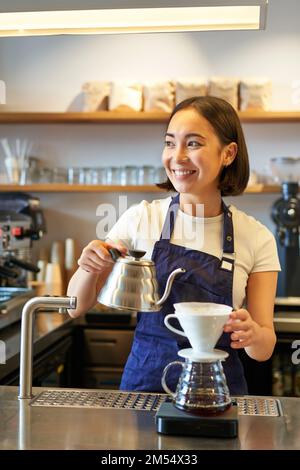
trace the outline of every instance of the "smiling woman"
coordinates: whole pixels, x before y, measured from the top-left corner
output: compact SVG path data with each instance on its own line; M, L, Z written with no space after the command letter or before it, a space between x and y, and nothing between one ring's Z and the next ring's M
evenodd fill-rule
M164 317L174 311L174 304L182 302L206 302L228 305L234 308L217 345L230 355L224 364L224 371L231 394L240 395L248 393L242 365L237 350L244 348L249 356L260 361L268 359L273 352L275 341L273 322L273 310L279 264L275 240L271 232L259 222L232 205L226 206L221 196L241 194L247 185L249 174L248 154L239 118L230 104L218 98L210 97L196 97L184 101L176 106L168 123L162 159L169 180L162 186L177 192L175 197L140 203L125 212L108 234L106 241L93 240L83 251L79 261L79 268L70 281L68 295L78 296L78 307L74 315L80 315L96 303L97 295L112 269L113 261L108 251L109 247L116 247L124 254L129 250L142 250L154 261L160 290L162 290L170 273L179 267L186 270L173 281L170 294L159 312L139 312L133 346L124 370L121 386L122 390L162 391L161 378L164 367L170 362L175 360L181 348L191 347L187 339L174 334L165 327ZM173 389L177 385L178 373L175 369L169 373L168 383Z

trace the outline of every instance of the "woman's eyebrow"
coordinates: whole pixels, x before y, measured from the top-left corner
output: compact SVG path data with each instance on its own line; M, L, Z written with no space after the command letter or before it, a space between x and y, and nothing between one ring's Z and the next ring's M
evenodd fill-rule
M173 138L176 136L174 134L166 132L168 133L165 134L166 138L168 136Z
M193 137L197 137L201 138L205 140L205 137L200 134L196 133L190 133L188 134L187 134L183 137L188 138ZM174 138L175 138L175 134L170 133L166 133L165 135L166 137L168 136Z
M196 133L189 133L188 135L187 133L185 137L187 138L194 137L200 137L200 138L205 140L205 137L200 134Z

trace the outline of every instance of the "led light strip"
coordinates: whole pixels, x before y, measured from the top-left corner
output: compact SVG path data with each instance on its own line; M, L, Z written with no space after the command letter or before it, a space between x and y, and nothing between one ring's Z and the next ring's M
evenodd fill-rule
M20 12L0 13L0 36L22 36L68 34L106 34L152 32L168 32L191 31L256 29L260 29L260 5L251 5L247 6L223 6L201 7L143 8L92 10L52 11Z

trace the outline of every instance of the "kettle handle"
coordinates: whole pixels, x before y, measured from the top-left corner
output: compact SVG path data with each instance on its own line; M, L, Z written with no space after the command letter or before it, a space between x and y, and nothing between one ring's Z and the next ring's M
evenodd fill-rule
M115 248L109 248L108 251L109 252L111 256L114 261L117 261L118 258L122 256L121 252Z
M164 323L167 328L172 331L182 336L188 336L181 330L179 330L175 328L171 325L170 326L169 319L172 318L176 318L178 321L178 318L176 314L168 314L164 319Z
M165 378L166 378L166 375L170 367L171 367L174 365L181 365L183 368L184 364L184 363L180 361L174 361L170 363L164 368L161 381L162 386L166 393L167 393L173 397L174 398L176 397L176 393L172 392L168 386L167 386Z

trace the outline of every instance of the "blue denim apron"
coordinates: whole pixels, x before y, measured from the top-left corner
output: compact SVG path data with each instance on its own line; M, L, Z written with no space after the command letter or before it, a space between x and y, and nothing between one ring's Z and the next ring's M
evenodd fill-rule
M211 302L232 306L232 295L234 264L234 239L232 215L228 207L222 202L224 215L223 234L223 255L221 260L213 255L180 246L170 243L176 216L179 206L179 193L170 203L160 239L155 243L151 259L155 262L160 293L163 294L168 276L175 269L180 267L185 268L186 272L176 276L169 296L159 312L139 312L137 316L137 324L132 349L127 361L122 378L120 390L128 390L162 392L161 379L164 367L170 362L180 359L177 354L179 349L192 347L187 339L172 332L164 325L164 319L167 314L174 312L173 303L192 301ZM238 352L230 347L230 333L223 333L215 347L229 352L229 357L222 363L231 395L241 395L247 393L247 387L242 364L238 356ZM167 382L171 389L175 390L181 369L174 367L169 370Z

